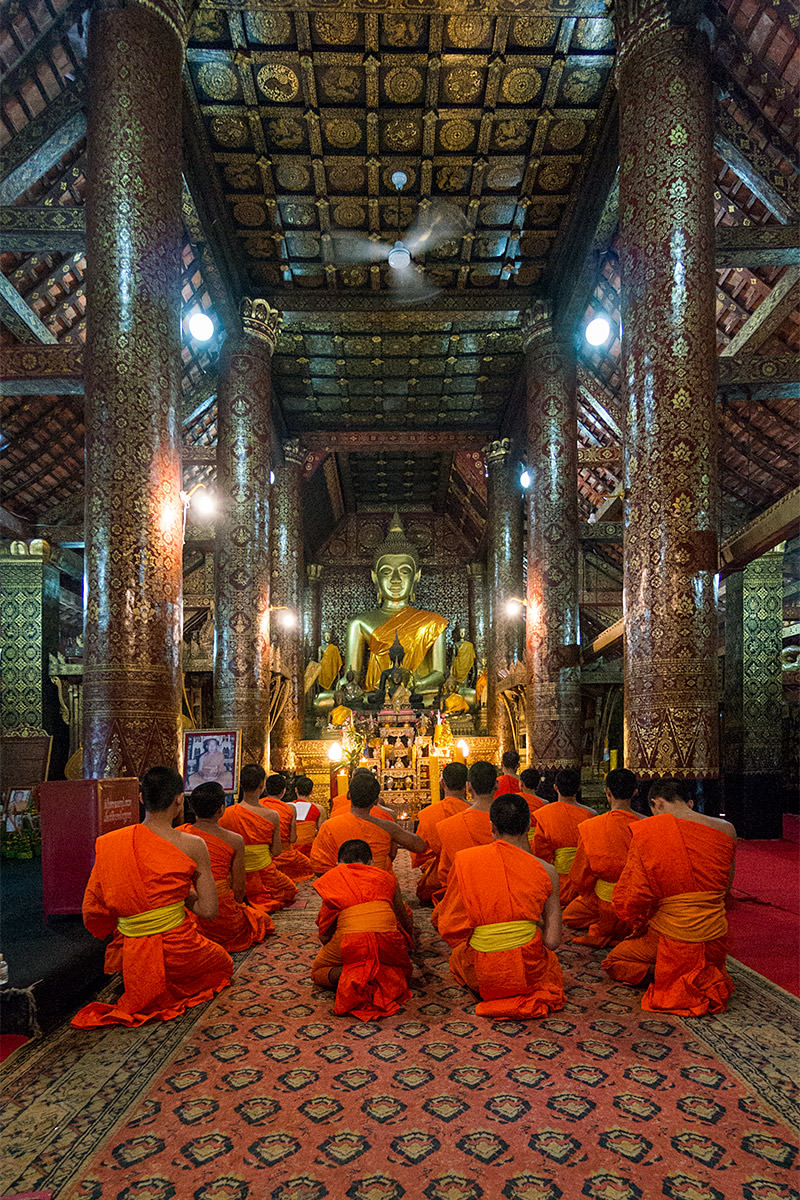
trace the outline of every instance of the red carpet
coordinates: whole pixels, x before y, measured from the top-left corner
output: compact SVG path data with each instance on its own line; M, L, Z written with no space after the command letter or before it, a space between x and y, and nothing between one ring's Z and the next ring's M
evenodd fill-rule
M798 817L784 817L784 838L779 841L740 841L737 848L736 869L729 912L729 953L773 982L800 997L800 846L797 839Z

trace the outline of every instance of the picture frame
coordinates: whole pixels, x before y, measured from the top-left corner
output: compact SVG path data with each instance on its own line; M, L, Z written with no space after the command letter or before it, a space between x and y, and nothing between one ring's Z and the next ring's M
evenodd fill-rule
M13 788L8 791L6 801L3 808L3 833L8 834L19 833L26 828L33 828L35 812L33 788Z
M187 794L204 782L218 782L229 797L233 797L238 787L241 751L241 729L220 729L198 730L184 730L184 787Z

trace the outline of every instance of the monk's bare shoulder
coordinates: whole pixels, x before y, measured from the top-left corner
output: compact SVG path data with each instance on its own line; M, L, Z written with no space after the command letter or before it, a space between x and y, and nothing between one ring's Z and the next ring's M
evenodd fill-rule
M694 812L691 818L730 837L735 841L737 840L737 834L734 825L730 822L722 818L717 818L701 813Z
M273 824L276 828L279 827L280 821L278 813L274 810L264 806L259 806L258 810L258 814Z
M196 835L176 830L176 843L180 849L195 861L200 862L203 858L208 859L208 850L205 843L202 838Z
M222 826L217 826L213 833L235 850L244 847L244 838L239 834Z
M559 891L560 883L559 875L554 865L549 863L535 855L533 855L537 863L545 870L549 877L553 886L553 891Z

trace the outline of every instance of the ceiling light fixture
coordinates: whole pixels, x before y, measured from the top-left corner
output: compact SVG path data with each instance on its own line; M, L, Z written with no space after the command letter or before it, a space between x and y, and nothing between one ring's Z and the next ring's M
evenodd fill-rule
M191 336L195 341L202 342L208 341L214 336L215 328L213 321L204 312L195 312L189 317L188 324L188 329Z
M611 324L605 316L598 316L588 323L585 329L585 336L586 340L591 346L598 347L604 345L609 339L611 332Z
M521 473L519 479L520 484L523 489L529 488L531 481L530 473L527 468L524 468Z
M411 257L409 250L399 239L388 253L388 263L391 269L396 270L404 270L410 265Z

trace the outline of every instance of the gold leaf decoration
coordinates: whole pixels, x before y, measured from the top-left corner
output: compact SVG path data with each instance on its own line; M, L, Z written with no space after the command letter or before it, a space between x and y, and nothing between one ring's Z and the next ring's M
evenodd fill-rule
M512 69L504 78L501 89L502 94L505 99L514 104L522 104L529 103L541 91L542 81L540 73L532 67Z
M471 122L463 120L452 120L445 123L440 132L440 140L443 147L447 150L454 152L459 152L465 150L474 142L476 134L475 127Z
M318 13L313 16L313 30L321 40L334 45L345 45L354 43L358 40L359 32L359 23L356 15L340 13L338 14Z
M295 72L285 65L277 63L270 63L261 68L257 74L257 83L259 88L267 98L279 102L289 102L297 96L299 91L299 81Z
M479 46L485 41L489 34L491 25L488 18L476 15L452 16L447 21L447 34L453 44L462 47L470 48Z
M210 128L213 136L223 145L239 148L247 144L250 137L249 125L241 117L226 114L212 119Z
M421 95L423 88L423 81L421 73L412 67L397 67L387 73L384 83L384 88L389 99L396 103L409 103L414 101Z
M231 100L238 94L239 84L237 76L234 70L220 62L203 63L198 71L197 81L201 89L214 100L225 101Z

